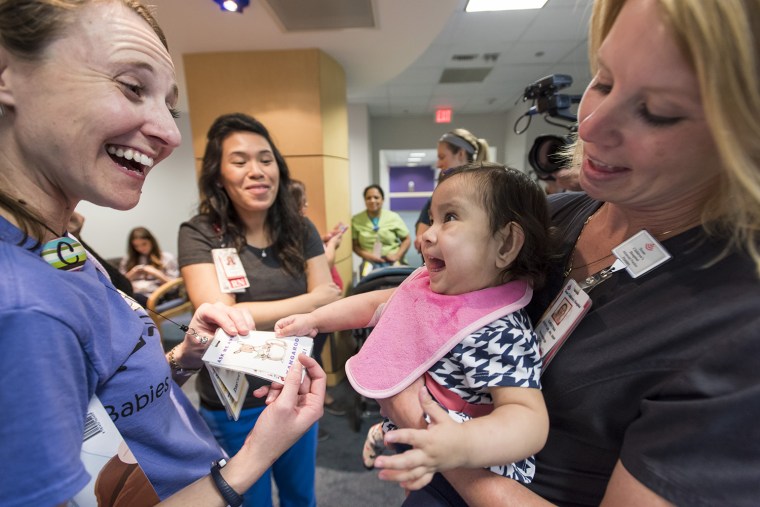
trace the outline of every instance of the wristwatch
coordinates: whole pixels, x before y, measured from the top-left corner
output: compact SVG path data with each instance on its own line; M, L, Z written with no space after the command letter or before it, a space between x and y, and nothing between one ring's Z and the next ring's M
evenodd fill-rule
M210 470L212 479L215 485L224 499L230 507L240 507L243 503L243 497L236 492L225 480L222 476L220 471L227 463L226 459L221 459L211 464L212 465Z

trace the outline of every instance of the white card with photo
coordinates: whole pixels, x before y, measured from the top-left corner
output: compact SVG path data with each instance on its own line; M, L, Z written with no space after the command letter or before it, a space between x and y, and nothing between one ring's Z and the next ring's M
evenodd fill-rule
M203 361L215 367L241 372L275 382L282 383L290 368L295 362L299 354L311 355L313 344L313 338L296 336L286 337L278 337L272 332L252 331L246 336L239 335L231 337L219 329L203 357Z
M587 293L583 291L575 280L570 279L534 328L539 341L539 346L543 362L543 373L559 349L591 307L591 300Z

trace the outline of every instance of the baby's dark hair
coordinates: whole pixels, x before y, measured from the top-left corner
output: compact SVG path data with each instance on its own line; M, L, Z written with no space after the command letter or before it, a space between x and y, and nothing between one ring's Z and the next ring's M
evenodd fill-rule
M502 274L503 281L513 278L524 279L531 283L534 289L539 288L544 284L549 265L555 250L555 233L550 224L550 217L545 193L539 185L523 172L497 164L484 162L468 164L447 171L440 177L439 184L454 178L466 178L472 181L482 198L481 204L489 216L491 233L495 234L508 223L514 222L520 226L524 233L524 243L516 259Z

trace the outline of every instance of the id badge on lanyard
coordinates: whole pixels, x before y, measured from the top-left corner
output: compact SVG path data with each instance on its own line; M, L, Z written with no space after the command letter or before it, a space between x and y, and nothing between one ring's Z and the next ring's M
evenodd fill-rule
M243 293L250 285L246 273L238 254L236 248L217 248L212 250L212 254L220 289L224 293Z
M661 244L644 229L611 250L617 259L613 265L582 280L580 284L573 279L569 279L539 321L535 329L543 362L542 375L561 347L589 310L592 303L588 293L597 285L601 283L623 268L634 278L644 275L672 258Z

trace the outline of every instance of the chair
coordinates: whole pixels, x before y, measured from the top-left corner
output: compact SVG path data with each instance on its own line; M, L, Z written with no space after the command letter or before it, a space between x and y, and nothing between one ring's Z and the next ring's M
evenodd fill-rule
M189 325L194 309L192 303L188 297L183 278L179 277L163 284L149 296L146 307L154 321L159 332L164 348L168 350L184 339L184 332L177 324Z

